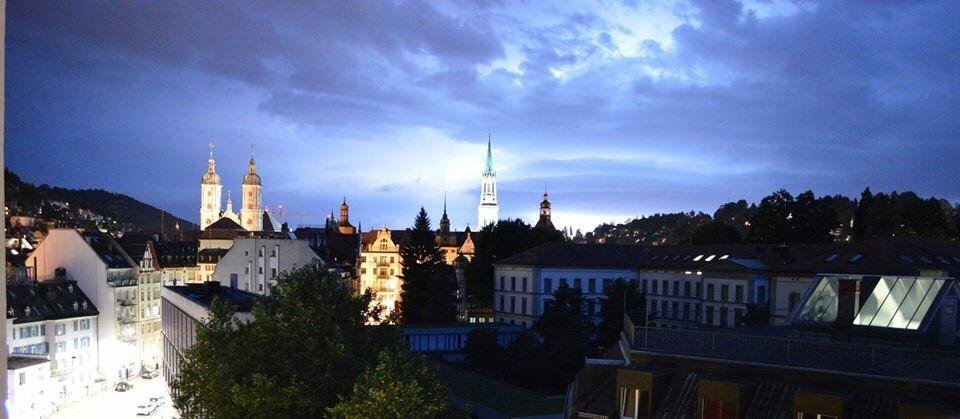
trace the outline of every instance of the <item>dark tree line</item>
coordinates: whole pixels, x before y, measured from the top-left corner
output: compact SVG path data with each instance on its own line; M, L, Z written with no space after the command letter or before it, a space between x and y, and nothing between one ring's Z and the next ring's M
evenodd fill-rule
M817 197L811 190L795 196L782 189L762 198L759 203L751 204L744 200L722 204L712 216L701 213L658 214L617 225L602 225L577 240L585 242L605 242L627 244L717 244L746 242L775 244L791 242L817 243L865 239L870 237L913 235L939 239L960 240L960 208L943 199L934 197L922 198L912 192L872 193L868 187L857 200L841 195L826 195Z
M449 323L456 320L456 282L453 269L446 262L442 251L434 238L435 234L430 225L430 220L425 210L421 208L414 222L414 227L410 232L409 241L401 247L400 252L402 267L402 291L399 306L400 320L406 324L437 323Z

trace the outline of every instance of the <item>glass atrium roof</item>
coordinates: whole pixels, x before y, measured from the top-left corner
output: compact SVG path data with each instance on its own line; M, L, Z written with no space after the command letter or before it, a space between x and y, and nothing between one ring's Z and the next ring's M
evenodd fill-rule
M955 280L949 278L885 276L880 277L858 277L861 283L860 306L852 325L860 326L912 330L920 330L925 324L924 320L936 312L937 303L950 289ZM801 305L793 314L792 321L802 323L833 323L837 320L839 276L823 276L812 285Z

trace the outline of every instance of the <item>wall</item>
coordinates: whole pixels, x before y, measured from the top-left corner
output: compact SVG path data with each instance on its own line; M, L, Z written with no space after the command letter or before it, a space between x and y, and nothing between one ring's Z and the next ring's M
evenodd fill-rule
M275 284L277 276L281 273L313 263L319 258L308 245L307 240L247 239L236 239L232 247L217 265L214 274L214 280L219 282L224 286L230 287L232 275L236 276L238 289L264 295L269 295L269 285Z

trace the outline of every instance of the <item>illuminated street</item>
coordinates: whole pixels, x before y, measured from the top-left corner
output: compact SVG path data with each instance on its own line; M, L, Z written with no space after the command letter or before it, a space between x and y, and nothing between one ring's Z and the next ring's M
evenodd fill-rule
M149 380L138 378L131 381L135 388L125 392L117 392L110 389L90 398L73 403L64 407L60 411L53 414L52 419L94 419L117 418L132 418L137 417L137 405L146 404L149 398L161 395L167 398L167 402L147 418L166 419L178 417L170 399L165 381L162 376Z

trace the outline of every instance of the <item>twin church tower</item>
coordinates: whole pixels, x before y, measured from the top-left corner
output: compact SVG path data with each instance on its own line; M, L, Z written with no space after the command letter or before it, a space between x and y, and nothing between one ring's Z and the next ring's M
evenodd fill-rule
M232 199L228 193L225 210L221 210L222 194L222 182L215 169L214 146L210 144L210 153L207 165L207 170L202 177L201 188L200 226L201 231L222 218L231 219L248 231L261 231L263 227L264 213L261 202L262 188L260 176L256 172L256 165L252 152L247 172L244 176L241 187L242 201L239 214L233 212ZM481 181L480 202L478 209L478 228L482 228L489 224L495 224L499 219L499 206L497 196L496 174L493 163L491 138L488 133L486 161ZM540 218L538 225L553 228L550 218L550 205L545 191L540 210Z
M213 151L214 146L210 143L210 153L207 165L207 170L202 177L201 192L200 226L201 230L206 229L211 224L223 218L231 219L248 231L261 231L263 221L263 211L261 207L262 186L260 177L256 172L255 160L252 154L248 164L248 172L244 175L241 187L242 197L240 213L234 213L232 206L232 198L228 194L225 211L221 211L222 185L220 177L216 172Z

